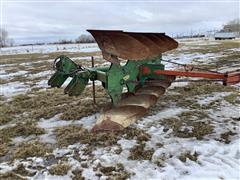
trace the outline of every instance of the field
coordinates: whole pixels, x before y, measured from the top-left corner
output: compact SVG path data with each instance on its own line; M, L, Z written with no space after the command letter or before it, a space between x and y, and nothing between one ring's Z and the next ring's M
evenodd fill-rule
M70 97L64 94L63 89L49 89L47 81L53 73L52 64L55 58L61 54L65 54L76 62L85 66L91 66L91 56L95 56L96 66L105 63L96 44L84 45L61 45L5 48L1 48L0 71L0 179L121 179L240 179L239 169L240 159L239 139L240 105L240 85L230 86L223 86L219 83L213 82L175 82L159 100L156 106L151 108L149 114L121 132L111 133L102 133L94 134L90 132L102 108L110 104L109 98L101 86L97 86L97 105L93 105L90 84L80 97ZM195 65L201 68L223 72L240 69L240 40L218 41L203 39L186 39L181 41L178 49L163 54L163 59L183 63ZM164 62L169 69L177 69L182 67Z

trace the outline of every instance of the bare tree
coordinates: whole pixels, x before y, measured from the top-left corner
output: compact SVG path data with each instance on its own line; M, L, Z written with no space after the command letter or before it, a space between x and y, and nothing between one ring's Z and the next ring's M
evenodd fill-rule
M8 33L5 29L1 29L0 27L0 47L13 46L14 44L14 40L13 39L8 37Z
M4 29L0 29L0 47L4 47L7 46L8 36L8 32Z
M94 38L90 35L83 34L81 35L76 39L76 43L91 43L95 42Z
M227 22L223 27L222 31L225 32L240 32L240 19L234 19L234 20Z
M59 41L58 44L72 44L73 42L74 41L70 40L63 39Z
M8 42L7 44L11 47L15 46L14 45L14 41L11 37L10 39L9 37Z

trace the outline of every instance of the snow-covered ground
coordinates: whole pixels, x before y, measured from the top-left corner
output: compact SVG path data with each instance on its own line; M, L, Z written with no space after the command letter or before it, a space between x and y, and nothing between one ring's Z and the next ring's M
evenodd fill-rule
M73 120L65 120L61 118L62 112L49 118L39 118L36 124L37 127L45 130L45 134L37 135L19 136L11 138L12 143L10 148L15 147L5 156L1 157L1 144L0 147L0 177L8 172L14 172L18 178L39 179L71 179L76 175L72 172L77 169L81 169L81 176L87 179L114 179L114 173L129 173L121 179L155 179L169 180L182 179L197 180L240 179L240 142L239 138L240 132L239 126L240 110L240 89L237 85L235 89L222 89L211 91L198 95L189 95L189 97L182 95L182 100L180 103L175 99L169 99L166 97L177 96L181 96L177 90L185 87L187 92L192 90L188 83L184 82L180 83L174 83L150 114L133 124L131 127L143 131L150 136L146 140L138 141L138 134L128 137L124 134L120 135L116 142L110 145L100 146L96 143L95 148L88 144L81 143L81 139L77 142L63 147L56 144L58 140L55 132L56 128L65 127L71 125L81 126L85 129L90 130L93 126L99 116L99 113ZM76 45L53 45L45 46L1 48L1 55L14 55L11 60L15 61L0 65L0 101L2 96L4 99L0 103L7 103L14 96L31 92L30 97L34 95L33 88L39 88L42 93L48 88L47 81L53 72L49 64L54 60L46 55L50 52L65 51L70 53L89 52L94 52L99 50L96 44ZM198 65L207 65L217 63L219 58L231 56L233 52L237 58L234 65L239 69L240 55L236 54L240 51L238 47L227 47L225 51L213 52L200 52L201 48L221 45L222 41L208 41L202 39L198 40L180 40L180 50L170 52L163 55L163 59L185 64ZM14 148L23 142L26 142L36 140L40 142L49 144L53 147L53 151L42 156L9 159ZM191 118L200 123L204 122L207 130L210 126L213 130L205 135L200 139L194 136L184 138L176 135L175 128L178 122L183 122L177 133L187 132L191 134L194 130L194 124L192 124ZM144 145L144 151L152 150L151 157L146 159L141 157L134 159L129 158L134 147ZM67 163L70 167L64 175L53 175L48 171L53 165L60 162ZM43 53L42 57L47 59L43 61L31 61L17 60L15 56L18 54L30 54L33 53ZM17 115L15 119L5 124L0 125L0 131L15 125L19 119ZM21 163L28 172L34 172L34 175L28 175L19 173L14 171ZM101 167L115 167L115 171L104 173L101 169ZM73 57L72 59L80 61L90 60L90 56L82 57ZM179 66L163 62L168 69L180 68ZM170 128L166 125L167 120L174 122ZM230 132L225 143L222 136ZM119 164L123 164L124 170L117 170ZM194 112L191 116L185 116L182 114ZM189 106L196 104L198 108L194 109ZM186 107L183 103L189 103L189 101L195 104L190 104ZM228 70L232 67L225 66L223 70ZM5 111L1 112L0 106L0 117ZM74 138L74 134L68 138ZM111 138L109 133L109 137L106 142ZM163 104L165 100L167 104ZM25 112L27 117L28 112Z
M87 43L85 44L64 44L46 45L41 45L23 46L10 47L2 48L0 50L0 54L4 55L19 54L23 54L40 53L44 53L59 52L57 51L64 52L90 52L99 51L99 49L96 43Z

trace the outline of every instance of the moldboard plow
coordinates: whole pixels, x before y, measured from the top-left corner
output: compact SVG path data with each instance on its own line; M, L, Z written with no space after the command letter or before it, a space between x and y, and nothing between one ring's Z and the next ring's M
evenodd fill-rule
M111 63L111 66L94 67L94 62L92 58L92 67L83 67L75 63L69 58L63 55L56 58L54 65L56 71L47 83L52 87L61 87L70 76L72 79L63 92L72 96L76 96L80 95L88 84L89 81L93 81L93 91L95 88L95 81L98 80L100 81L110 97L113 105L111 109L105 111L101 114L92 130L92 131L121 130L128 126L146 114L149 108L155 104L158 99L178 76L205 78L211 79L215 81L222 81L224 85L235 84L240 82L240 71L225 73L202 71L193 71L193 66L190 70L186 68L182 71L165 70L162 61L162 53L172 50L178 47L178 42L163 33L137 33L120 31L100 30L88 30L93 36L102 52L103 58ZM124 65L120 62L124 60L128 60ZM127 92L123 93L124 86L127 88Z

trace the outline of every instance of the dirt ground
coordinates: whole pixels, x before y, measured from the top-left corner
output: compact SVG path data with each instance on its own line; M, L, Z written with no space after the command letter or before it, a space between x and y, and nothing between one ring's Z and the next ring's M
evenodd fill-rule
M0 66L0 179L49 179L53 178L74 179L139 179L143 177L155 179L182 179L187 178L194 179L200 177L211 177L217 179L240 179L239 170L240 151L239 145L240 99L240 85L230 86L223 86L219 83L214 82L174 83L159 100L156 106L151 108L147 116L141 119L123 131L114 133L110 132L96 134L89 132L102 109L110 105L110 99L102 87L97 85L96 93L97 105L93 105L90 84L80 97L70 97L64 94L63 89L52 89L47 85L47 81L53 73L52 64L55 58L61 54L67 55L77 63L87 66L91 66L90 56L95 56L97 66L106 62L102 60L101 52L54 52L50 53L33 53L1 55ZM192 65L209 70L216 70L222 72L240 69L240 40L219 41L200 39L181 40L178 49L163 54L163 59ZM167 68L174 69L182 67L165 63Z

